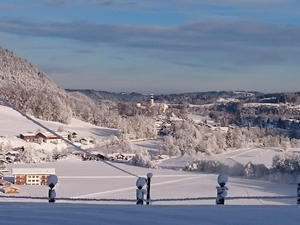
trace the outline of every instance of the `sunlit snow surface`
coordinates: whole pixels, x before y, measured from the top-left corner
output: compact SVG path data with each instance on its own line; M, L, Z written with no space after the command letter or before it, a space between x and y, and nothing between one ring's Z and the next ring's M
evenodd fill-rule
M151 225L155 224L174 225L192 224L211 225L222 225L226 224L235 225L249 225L258 224L271 225L280 224L293 225L299 223L299 207L295 206L199 206L149 206L145 205L141 206L134 205L130 206L110 205L94 205L76 204L16 203L4 203L0 205L1 218L2 224L12 225L21 224L42 225L73 225L92 224L115 225L129 225L136 224Z

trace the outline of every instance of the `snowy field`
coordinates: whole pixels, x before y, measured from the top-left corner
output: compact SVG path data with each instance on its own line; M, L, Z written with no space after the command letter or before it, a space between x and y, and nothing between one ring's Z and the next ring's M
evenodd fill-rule
M298 210L296 204L296 184L284 184L230 177L227 185L229 189L227 198L224 206L216 206L215 201L217 181L217 174L209 174L181 171L189 157L178 157L165 160L158 164L159 169L148 169L121 163L105 163L101 161L82 161L74 156L70 158L51 163L31 164L8 164L9 172L5 172L5 179L12 181L11 168L55 168L59 181L56 187L57 201L53 204L47 203L48 186L18 186L20 193L12 196L25 198L7 198L7 194L0 193L0 205L1 219L7 224L81 224L85 222L92 224L154 224L233 224L298 224ZM35 132L39 127L10 108L0 106L0 136L4 136L0 141L10 139L12 144L18 146L28 144L16 137L21 133ZM220 160L236 162L244 164L250 161L254 163L262 163L269 166L274 155L282 153L275 149L242 149L237 151L215 156ZM103 138L115 134L115 130L93 126L74 119L70 125L64 125L53 122L47 122L38 120L39 122L55 131L61 126L66 130L75 131L80 136ZM150 206L135 206L135 182L139 176L145 177L148 172L154 173L151 184L151 197L153 201ZM153 152L157 151L158 145L156 140L134 142L135 145L144 147Z

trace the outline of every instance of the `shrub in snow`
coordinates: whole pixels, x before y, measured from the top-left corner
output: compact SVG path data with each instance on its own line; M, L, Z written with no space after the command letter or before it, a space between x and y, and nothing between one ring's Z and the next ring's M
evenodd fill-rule
M198 171L212 173L220 173L224 172L225 173L230 174L230 167L227 165L217 160L211 160L199 159L195 158L195 159L190 160L185 167L185 170L192 171Z
M272 165L272 169L276 171L277 172L285 173L294 174L300 173L300 154L298 153L289 153L289 152L282 155L277 155L273 157Z
M40 154L40 152L31 147L27 147L23 153L17 155L17 161L20 161L26 163L38 163L42 161L39 152Z
M102 146L105 146L106 153L110 154L113 153L132 153L134 152L131 141L130 141L126 135L119 135L119 138L113 135L109 137L102 141L102 143L101 143L96 144L95 149L96 151L99 147L99 144Z
M185 167L185 170L192 171L198 171L217 174L224 173L228 174L230 176L244 176L245 170L244 166L238 163L231 167L217 160L209 160L198 158L194 158L189 161Z
M137 152L131 161L133 165L135 165L143 167L152 168L157 168L153 160L152 162L152 158L151 156L146 149L142 148L139 148L137 151Z
M254 164L251 162L250 162L245 165L244 176L248 178L255 179L261 178L267 176L269 173L269 169L263 164Z
M275 182L286 183L295 183L295 177L300 174L300 154L296 153L286 153L283 155L278 155L273 158L273 164L271 169L267 168L264 164L253 164L251 161L244 166L238 163L231 167L219 161L215 160L207 160L199 158L194 158L189 161L185 167L185 170L192 171L198 171L217 174L221 173L225 173L231 176L242 176L246 178L253 179L262 179Z

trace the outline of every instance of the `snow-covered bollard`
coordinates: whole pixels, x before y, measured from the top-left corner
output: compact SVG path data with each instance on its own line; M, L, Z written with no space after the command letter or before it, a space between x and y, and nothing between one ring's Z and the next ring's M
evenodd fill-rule
M49 176L48 176L47 180L47 184L49 187L50 188L48 194L49 203L53 203L55 202L56 194L55 190L52 188L54 188L58 181L58 179L56 175L51 175Z
M151 179L153 175L152 173L148 173L147 176L147 205L149 205L150 195L150 189Z
M144 194L147 194L147 191L142 187L145 185L146 181L146 179L141 177L139 177L136 182L137 189L136 190L136 195L137 203L135 204L139 205L143 205L144 198Z
M217 179L218 183L221 186L216 186L217 192L216 204L224 204L225 200L225 198L227 195L227 190L229 190L230 189L226 186L225 186L228 180L228 176L226 174L222 173L220 175L219 173L218 180Z
M297 205L299 205L300 203L300 176L299 174L296 178L296 181L295 179L297 186L298 184L297 189Z

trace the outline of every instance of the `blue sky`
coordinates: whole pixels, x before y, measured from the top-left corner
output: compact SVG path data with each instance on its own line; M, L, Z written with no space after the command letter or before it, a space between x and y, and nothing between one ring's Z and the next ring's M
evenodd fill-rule
M166 0L137 1L133 0L0 0L0 44L2 48L8 49L30 62L44 72L61 87L75 89L91 89L116 92L131 92L163 94L202 91L235 90L270 92L283 92L300 91L300 1L294 0Z

